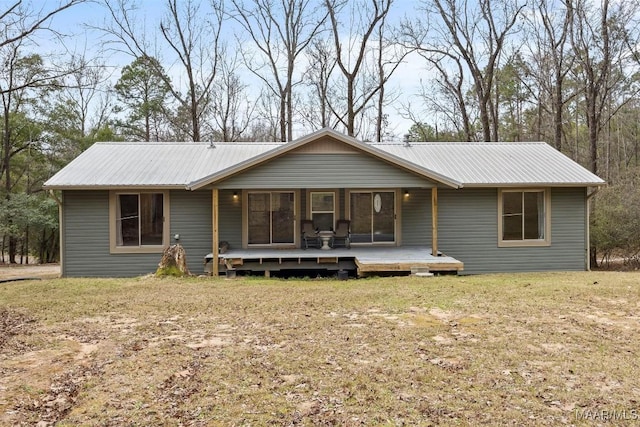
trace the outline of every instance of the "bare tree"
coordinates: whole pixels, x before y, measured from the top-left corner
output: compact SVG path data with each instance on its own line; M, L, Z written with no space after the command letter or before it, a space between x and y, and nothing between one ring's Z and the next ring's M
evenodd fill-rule
M627 28L635 14L636 2L612 2L605 0L597 5L584 0L580 0L570 4L573 19L570 24L571 32L571 42L578 64L576 80L583 82L582 93L584 97L585 113L588 130L589 151L590 155L589 167L594 174L598 173L599 143L600 133L619 108L634 97L628 97L612 105L613 92L630 78L624 71L629 62L633 60L629 46L629 32Z
M218 72L220 58L225 54L221 50L221 34L224 15L222 0L210 0L209 9L205 9L199 1L195 0L180 1L176 0L165 0L166 14L159 24L160 38L171 53L186 78L184 87L178 82L172 82L163 70L157 70L158 76L165 76L165 83L170 89L171 94L178 104L179 115L174 119L174 125L182 127L182 116L187 114L189 127L182 130L194 141L199 141L203 138L202 131L203 118L210 106L212 88ZM111 17L111 22L101 29L115 38L123 47L125 51L135 57L157 57L159 65L165 57L153 51L148 40L149 35L139 31L140 25L132 0L104 0Z
M273 0L258 0L246 1L232 0L235 9L232 16L238 22L257 48L259 56L244 50L245 62L250 70L263 81L279 102L280 140L287 141L293 139L293 88L301 82L295 73L298 58L320 31L326 19L326 14L321 11L309 0L282 0L278 7ZM265 67L269 72L264 72Z
M258 118L257 123L252 124L251 134L253 135L251 139L255 140L270 141L277 141L281 139L281 130L279 113L282 111L278 109L279 103L276 95L271 90L263 88L258 99L257 106L257 112Z
M302 110L302 119L308 123L312 129L316 129L328 127L335 127L336 123L332 123L331 119L332 115L329 105L329 100L332 95L332 89L331 78L336 65L332 42L322 39L317 39L311 45L307 52L307 60L309 64L305 72L304 77L305 84L310 88L307 101Z
M257 100L249 100L247 97L247 86L240 78L237 72L237 57L234 56L222 61L220 65L220 75L215 84L213 90L214 94L212 102L213 111L212 118L219 130L221 140L234 142L242 139L249 128L255 112L257 104Z
M25 4L21 1L16 1L0 9L0 59L3 65L0 74L0 95L2 102L2 138L0 172L4 177L5 199L10 200L13 189L11 162L15 155L28 148L29 144L15 145L11 118L22 106L26 99L27 92L32 89L49 85L55 79L67 74L69 70L61 70L44 63L41 55L25 54L26 47L37 32L47 31L55 33L50 25L51 18L75 5L83 2L83 0L67 0L50 9L46 6L34 10L30 4ZM9 236L9 262L15 263L17 248L15 236Z
M514 32L524 6L512 0L481 0L477 2L466 0L424 0L421 9L424 14L418 21L405 24L405 33L413 45L439 73L444 87L452 89L462 113L466 102L464 98L467 88L474 91L484 140L498 140L498 131L497 108L494 95L494 78L508 36ZM471 123L464 123L465 134L470 135ZM431 23L425 26L422 21Z
M397 43L395 35L391 38L387 37L387 16L385 15L382 19L377 29L377 36L376 63L375 67L376 71L378 87L376 107L375 112L375 141L382 141L388 124L388 116L385 112L385 108L397 98L397 94L395 94L387 88L387 82L406 57L412 51L401 44Z
M538 0L533 9L532 17L529 21L529 25L531 37L526 45L531 50L529 68L535 76L536 88L530 88L529 92L533 98L537 98L538 110L538 130L542 125L542 110L548 110L552 117L553 129L553 144L558 150L563 151L563 139L564 112L566 105L575 95L575 91L567 93L565 81L574 64L575 55L570 54L570 23L572 19L571 11L566 4L566 0Z
M71 66L75 71L68 75L68 81L63 88L65 95L64 99L68 100L68 104L72 105L72 110L76 115L82 136L86 137L90 132L98 129L107 124L109 113L109 102L105 101L109 91L104 85L108 80L109 76L104 65L93 61L89 61L85 56L71 57ZM98 106L97 111L91 111L92 106Z
M331 108L338 119L350 136L356 136L356 118L363 113L375 95L381 90L401 61L401 57L391 61L391 70L380 73L367 68L367 60L375 64L378 59L366 56L372 47L372 42L378 30L378 36L382 35L380 28L384 23L391 6L393 0L365 0L356 2L325 0L325 4L329 13L338 69L344 80L346 96L344 104L345 111L341 111L336 105L330 104ZM342 23L340 17L345 15L350 24ZM382 52L378 58L382 59Z
M75 5L80 4L85 2L85 0L69 0L60 2L57 6L47 10L46 6L38 10L30 8L32 5L26 4L21 0L17 0L0 9L0 25L2 25L2 34L0 37L0 47L14 43L22 40L28 38L38 31L44 30L53 31L50 25L51 18L69 8Z
M426 113L413 103L409 102L402 107L403 117L411 120L414 125L421 125L425 115L433 117L432 121L437 131L439 124L444 123L446 128L453 128L459 139L466 141L474 141L478 139L476 127L477 117L475 105L472 99L465 95L465 83L461 73L442 73L425 82L421 82L420 90L417 95L427 109Z

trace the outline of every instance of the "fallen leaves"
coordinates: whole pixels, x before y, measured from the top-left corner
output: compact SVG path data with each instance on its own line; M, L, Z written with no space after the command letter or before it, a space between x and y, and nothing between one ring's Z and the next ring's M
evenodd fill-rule
M0 354L18 351L25 351L26 347L25 343L19 339L20 336L28 334L34 324L35 320L24 311L13 309L6 307L0 307Z
M13 297L13 309L4 314L5 345L0 362L0 408L11 415L0 422L9 425L191 425L388 425L497 424L508 419L515 424L557 425L571 419L577 409L635 404L629 396L636 396L638 319L637 286L637 276L618 278L619 286L602 275L597 279L608 286L584 288L584 274L572 280L557 276L509 276L433 278L427 282L412 278L355 280L348 282L239 279L234 281L177 280L167 287L167 280L152 279L50 282L47 286L58 296L50 304ZM34 347L27 353L14 353L20 343Z
M25 418L34 422L39 427L43 427L52 426L65 417L75 404L82 386L91 378L101 374L101 367L95 364L89 365L80 365L72 368L54 377L48 390L44 396L38 399L30 399L18 403L15 409L23 414Z

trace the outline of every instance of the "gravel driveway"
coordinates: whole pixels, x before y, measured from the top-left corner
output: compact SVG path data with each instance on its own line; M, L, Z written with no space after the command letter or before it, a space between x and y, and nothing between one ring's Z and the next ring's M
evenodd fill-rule
M0 280L6 280L26 278L55 278L60 276L60 268L59 264L28 265L16 265L0 264Z

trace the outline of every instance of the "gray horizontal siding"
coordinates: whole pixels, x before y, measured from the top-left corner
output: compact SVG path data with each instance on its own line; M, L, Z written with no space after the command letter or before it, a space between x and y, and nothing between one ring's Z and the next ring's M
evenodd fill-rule
M236 176L230 178L216 185L220 188L246 188L261 189L298 188L360 188L403 187L407 186L418 187L431 187L432 183L410 172L400 169L380 160L368 155L344 154L288 154L256 167Z
M405 199L401 194L401 215L402 223L401 238L402 246L431 246L431 229L432 225L431 204L431 189L411 189L409 197Z
M161 257L161 253L143 254L111 254L109 246L109 191L63 191L63 230L64 236L63 259L63 275L73 277L130 277L155 272ZM190 192L177 190L170 193L171 224L171 236L180 233L180 243L185 247L189 268L195 273L203 273L202 261L204 256L211 251L211 191Z
M584 270L586 253L585 236L586 194L584 188L553 188L551 195L551 247L522 247L498 248L497 189L439 190L439 250L464 262L464 272L470 274L495 272L542 271L567 270Z
M203 260L205 255L209 254L212 250L212 193L208 190L191 192L187 191L176 190L170 192L171 224L171 235L180 234L180 243L185 248L188 267L193 274L204 274L204 267Z
M63 191L63 216L64 232L63 275L73 277L129 277L154 272L160 259L160 254L110 254L109 239L109 191Z
M61 249L62 257L62 276L92 276L88 260L100 260L108 250L108 228L104 228L108 220L108 192L73 192L63 191L62 196L63 205L61 231L63 244ZM101 233L107 237L106 243L100 237ZM102 246L106 244L106 248Z
M492 272L559 270L584 270L586 250L585 238L586 192L584 188L553 188L551 193L552 233L550 247L498 248L497 189L439 190L439 247L441 251L464 262L465 273L472 274ZM68 276L116 277L141 275L155 271L161 254L109 254L108 191L63 191L63 197L63 275ZM191 192L176 190L170 193L171 219L171 235L180 234L180 243L186 248L189 267L194 273L202 273L202 257L211 251L212 226L211 221L211 191ZM404 246L429 245L431 240L431 215L430 190L413 188L409 200L402 200L402 242ZM242 229L242 213L241 198L234 202L232 190L220 191L220 240L226 240L234 247L241 247ZM305 201L301 200L299 216L303 217Z
M242 248L242 191L237 191L238 199L233 199L233 190L221 190L219 193L219 203L218 207L219 217L218 225L219 231L219 240L228 242L231 248Z

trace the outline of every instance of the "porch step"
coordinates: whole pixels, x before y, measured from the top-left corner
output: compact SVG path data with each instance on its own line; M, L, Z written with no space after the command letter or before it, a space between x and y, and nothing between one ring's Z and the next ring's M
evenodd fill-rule
M435 275L434 274L430 272L429 267L424 266L420 267L414 266L415 267L411 267L411 274L412 276L421 277L432 277Z

